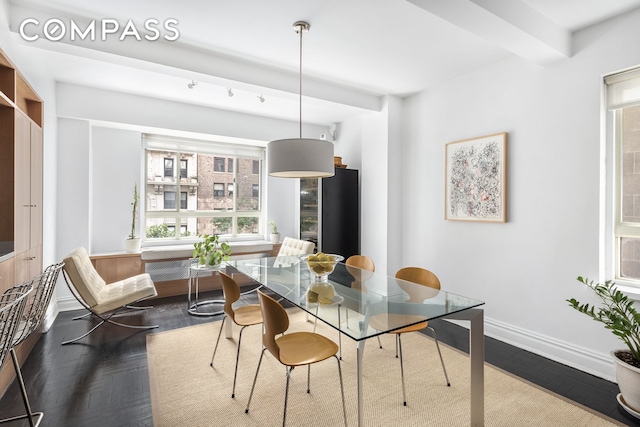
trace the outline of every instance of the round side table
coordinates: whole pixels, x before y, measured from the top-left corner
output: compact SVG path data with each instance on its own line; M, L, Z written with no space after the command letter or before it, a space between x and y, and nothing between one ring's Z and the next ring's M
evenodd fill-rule
M215 266L199 265L197 257L196 259L190 259L188 275L188 314L196 316L215 316L223 313L224 299L202 300L199 299L199 280L200 276L204 276L218 274L219 269L223 266ZM220 305L219 309L211 311L203 311L199 308L209 305Z

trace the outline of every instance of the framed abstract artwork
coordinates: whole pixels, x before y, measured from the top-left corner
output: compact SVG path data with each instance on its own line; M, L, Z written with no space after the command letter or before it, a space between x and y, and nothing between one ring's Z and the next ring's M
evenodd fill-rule
M498 222L506 222L507 138L507 133L499 133L465 140L447 143L445 147L445 220Z

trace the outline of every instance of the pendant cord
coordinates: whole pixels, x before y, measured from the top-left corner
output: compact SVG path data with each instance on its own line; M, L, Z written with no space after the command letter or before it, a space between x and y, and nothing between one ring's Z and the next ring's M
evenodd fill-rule
M302 46L303 30L302 26L299 27L300 41L300 50L299 57L300 55L299 74L299 114L300 124L299 123L300 130L299 128L300 139L302 139Z

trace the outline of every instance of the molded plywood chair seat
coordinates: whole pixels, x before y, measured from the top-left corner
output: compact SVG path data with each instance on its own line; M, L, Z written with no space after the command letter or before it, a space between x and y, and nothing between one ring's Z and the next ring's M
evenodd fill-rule
M14 417L4 420L0 420L1 423L23 419L29 419L30 425L38 425L44 415L42 412L33 413L31 407L16 354L14 349L25 340L40 326L45 315L58 278L59 273L63 266L63 262L49 266L42 275L32 278L28 283L32 284L33 290L27 299L23 313L20 317L13 340L12 346L10 350L17 379L19 385L25 408L26 414Z
M8 289L0 296L0 370L3 366L9 353L11 353L14 366L19 366L19 362L13 349L16 335L20 324L23 320L24 311L29 294L33 292L33 284L40 278L35 278ZM28 418L31 426L37 426L40 422L42 418L42 414L32 414L29 409L27 414L2 420L0 422L5 423L17 420ZM19 372L19 368L16 368L16 372ZM22 388L25 384L21 384Z
M428 270L417 267L406 267L397 271L395 278L400 279L397 284L410 295L407 302L421 303L426 299L430 298L434 296L434 290L440 290L440 284L439 280L435 274ZM406 396L402 354L401 335L404 333L420 331L426 328L430 330L434 338L448 387L450 384L436 335L435 330L425 321L390 332L396 336L396 356L400 358L401 375L403 390L403 403L406 407ZM409 323L406 318L413 315L393 314L385 314L372 316L369 321L369 325L375 329L382 330L392 328L394 323L403 324ZM407 286L402 281L417 283L424 286L424 289L418 288L414 286Z
M224 299L224 305L223 310L225 314L223 318L211 361L210 366L213 367L213 362L215 357L222 332L227 317L231 319L236 325L241 326L238 342L232 394L231 398L235 398L235 391L240 349L243 331L248 326L262 324L262 316L261 309L259 304L253 304L241 306L235 309L233 308L233 304L239 299L241 294L239 286L233 278L223 272L219 272L222 284Z
M308 366L307 379L307 393L310 393L310 370L311 364L317 363L332 357L336 359L339 375L345 425L347 425L343 382L340 363L336 355L339 349L337 344L324 336L311 332L296 332L276 337L276 335L284 334L289 326L289 318L284 308L272 298L259 291L259 296L263 319L263 333L262 338L263 346L245 413L249 412L249 407L256 383L263 356L267 349L279 362L287 367L287 372L283 421L283 427L286 422L286 414L290 377L294 368L298 366Z
M138 326L123 324L110 319L121 309L127 308L138 310L143 310L150 307L135 307L130 304L156 296L157 292L153 282L148 274L141 274L108 284L104 280L95 270L85 249L81 247L74 250L64 259L64 277L67 284L72 293L82 306L90 312L86 315L73 318L76 320L92 314L100 319L99 323L86 333L74 339L63 342L63 345L77 341L85 337L105 323L110 323L118 326L135 329L148 329L157 328L159 325L147 326Z

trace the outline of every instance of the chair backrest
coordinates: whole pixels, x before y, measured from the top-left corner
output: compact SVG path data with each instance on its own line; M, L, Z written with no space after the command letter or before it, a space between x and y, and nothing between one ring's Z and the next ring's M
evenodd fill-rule
M375 265L373 261L370 257L362 255L353 255L348 258L344 263L349 266L353 266L361 269L375 272Z
M279 303L269 296L258 290L259 299L263 320L263 345L271 352L273 356L280 360L280 351L275 339L277 335L285 332L289 326L289 320L288 315L283 307Z
M7 355L13 346L15 335L24 310L27 298L29 294L33 289L33 283L35 278L8 289L0 296L0 370L4 364Z
M315 248L315 244L313 242L294 239L289 237L285 237L282 243L281 247L279 251L278 256L284 256L297 255L312 254Z
M104 296L106 282L97 272L93 266L86 250L81 247L74 250L64 258L64 269L78 294L89 307L94 307L103 300Z
M45 270L44 273L32 279L33 286L34 288L26 302L26 306L17 332L14 338L14 347L23 341L40 326L48 308L60 271L63 267L65 263L59 263L48 266Z
M440 282L437 276L430 271L419 267L405 267L397 271L395 277L410 282L417 283L431 289L440 290L441 288ZM409 294L409 298L408 302L422 302L426 299L434 297L437 294L430 290L421 290L414 286L408 287L399 282L399 286Z
M227 316L234 320L235 314L232 304L237 301L240 297L240 290L239 286L235 280L231 277L225 273L220 271L219 273L221 280L222 284L222 288L225 300L223 310Z

